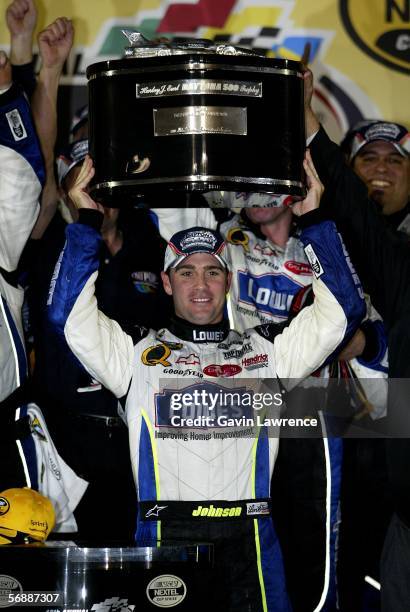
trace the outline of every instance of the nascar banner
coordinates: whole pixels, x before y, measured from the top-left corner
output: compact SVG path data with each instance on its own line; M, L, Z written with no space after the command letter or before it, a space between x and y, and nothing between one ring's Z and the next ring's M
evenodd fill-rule
M71 89L72 96L63 96L73 110L86 100L85 71L88 64L105 59L121 57L126 43L122 29L136 29L149 38L171 35L207 38L260 50L269 56L299 59L307 42L311 45L310 64L316 79L314 102L315 109L332 138L338 141L350 125L362 118L380 118L410 125L407 102L410 97L410 0L265 0L117 0L113 2L109 0L73 0L68 4L62 0L44 0L39 7L38 31L62 14L73 19L76 33L74 49L68 62L62 83ZM0 48L8 49L8 32L3 18L0 22ZM6 0L2 4L3 16L8 3Z

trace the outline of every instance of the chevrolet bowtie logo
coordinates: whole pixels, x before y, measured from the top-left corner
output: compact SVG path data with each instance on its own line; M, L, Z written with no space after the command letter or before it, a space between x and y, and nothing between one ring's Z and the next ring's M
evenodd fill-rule
M148 511L145 516L145 518L150 518L148 517L154 516L158 517L160 512L164 509L168 507L166 506L161 506L155 505L154 507L149 510Z

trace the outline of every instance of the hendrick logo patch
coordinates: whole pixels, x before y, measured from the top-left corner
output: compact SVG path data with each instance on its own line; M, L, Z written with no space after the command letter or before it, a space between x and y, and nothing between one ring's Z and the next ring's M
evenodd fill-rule
M357 0L340 0L340 11L345 28L356 45L369 56L384 65L401 72L410 73L410 0L373 0L369 2L361 2Z

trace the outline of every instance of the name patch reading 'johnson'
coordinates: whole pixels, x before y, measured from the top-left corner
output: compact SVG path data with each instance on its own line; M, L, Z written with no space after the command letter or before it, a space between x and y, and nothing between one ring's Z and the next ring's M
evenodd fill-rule
M206 94L215 95L237 95L245 97L262 97L262 82L213 80L206 79L189 79L185 80L165 81L156 82L140 83L136 83L136 98L145 98L184 95Z
M153 109L154 119L154 136L162 136L194 134L217 134L240 135L247 135L247 109L239 107L195 106L181 107Z

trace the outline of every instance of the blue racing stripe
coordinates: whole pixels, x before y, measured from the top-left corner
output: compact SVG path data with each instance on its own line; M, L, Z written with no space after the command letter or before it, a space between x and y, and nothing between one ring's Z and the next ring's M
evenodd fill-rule
M377 336L378 344L378 351L371 361L364 361L359 355L356 360L361 364L374 370L388 374L388 367L381 365L386 356L387 346L387 337L383 321L379 320L369 320L363 324L372 329L375 336Z
M261 427L259 433L256 452L255 479L255 498L265 498L270 497L270 484L269 461L269 440L266 427Z
M66 230L66 242L58 260L51 280L47 302L48 318L59 335L64 339L64 327L76 300L90 277L99 267L99 247L102 239L100 234L92 227L79 223L74 223L67 226Z
M342 471L343 449L343 441L341 438L329 437L327 439L329 451L331 476L330 524L330 564L329 587L325 605L322 610L331 610L335 609L337 596L336 589L336 568L337 546L339 523L339 507Z
M157 214L151 209L149 211L149 215L156 228L159 230L159 219Z
M151 443L150 434L146 423L142 417L141 424L140 440L138 454L139 459L138 466L139 501L157 500L157 493L155 475L153 451ZM137 523L136 542L140 545L149 543L154 546L157 539L157 521L145 521L138 515Z
M39 481L37 465L37 457L34 439L33 440L33 435L28 435L20 440L26 462L29 475L30 476L31 486L32 489L39 490ZM20 418L26 417L28 413L26 404L20 407Z
M267 608L267 612L291 612L291 606L286 588L286 583L282 553L280 546L271 517L258 519L258 526L261 556L262 571L265 589Z
M362 321L366 313L366 307L361 284L352 264L341 237L332 221L326 221L318 224L309 226L302 231L300 238L305 248L305 252L310 263L314 262L313 272L328 288L344 311L347 321L345 337L347 341ZM329 363L340 350L343 343L327 358L326 363ZM326 273L329 268L330 274Z
M7 302L3 296L3 302L6 316L10 329L12 337L11 339L16 350L18 366L19 386L26 380L28 375L26 354L24 346L10 311Z
M282 554L271 516L257 520L262 574L263 578L268 612L292 612L286 590L286 584ZM255 497L260 498L270 497L269 447L269 439L266 428L261 427L256 450L255 483Z

